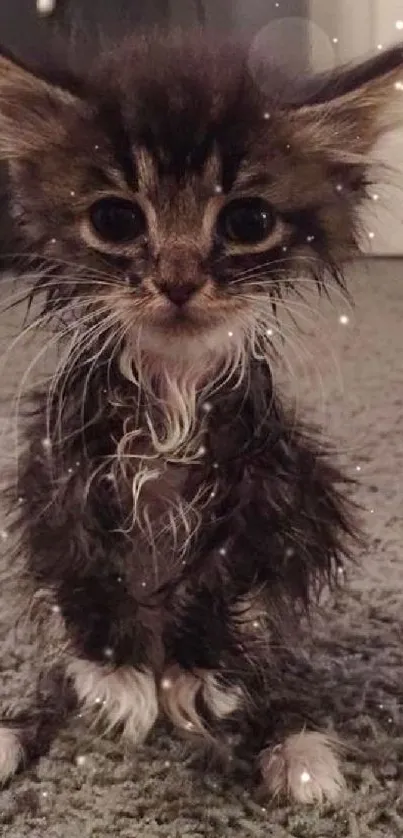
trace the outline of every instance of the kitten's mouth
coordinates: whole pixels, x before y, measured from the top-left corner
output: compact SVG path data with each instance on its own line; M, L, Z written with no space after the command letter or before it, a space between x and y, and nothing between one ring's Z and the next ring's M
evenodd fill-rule
M169 303L153 314L151 321L153 327L169 331L170 333L187 334L209 329L217 324L218 318L216 314L212 312L207 312L205 307L192 303L188 303L179 306Z

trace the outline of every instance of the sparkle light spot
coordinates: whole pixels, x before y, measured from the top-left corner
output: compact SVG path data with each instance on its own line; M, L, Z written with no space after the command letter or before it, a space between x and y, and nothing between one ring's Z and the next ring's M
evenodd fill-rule
M301 774L300 780L301 778L301 783L306 784L310 782L311 780L311 776L308 771L304 770Z
M45 798L49 797L48 796L48 792L47 791L43 791L42 793L42 797Z
M168 690L172 688L173 683L171 679L169 678L163 678L161 682L161 686L163 690Z
M223 188L221 185L217 184L216 184L214 188L215 195L216 194L222 194L223 190Z
M344 325L348 325L350 321L349 322L349 318L347 315L343 314L344 315L340 315L339 320L340 324Z
M219 553L221 556L225 556L227 553L227 548L224 546L219 549Z
M121 576L117 576L117 581L119 584L122 583L123 580Z
M339 40L337 37L334 37L332 40L333 43L336 44L340 41Z
M269 112L266 111L263 115L263 118L266 120L270 120L271 116Z
M219 467L219 464L217 463L213 463L213 467L216 471Z
M337 569L337 573L340 575L343 575L344 573L344 567L342 565L338 565Z
M372 200L376 202L379 200L379 194L375 193L372 196Z
M52 612L56 614L60 613L60 606L56 604L52 606Z
M171 762L169 761L165 761L164 766L166 768L172 767L171 766Z
M197 455L200 456L204 456L206 453L206 449L204 445L201 445L198 450Z
M273 336L273 329L269 328L266 331L266 335L269 337Z
M232 338L234 333L232 331L228 331L228 337Z
M55 245L57 243L57 239L55 238L51 238L50 243L50 244Z
M375 510L374 509L370 509L370 514L374 514Z
M36 4L36 8L39 15L46 16L52 14L55 8L56 0L37 0Z
M361 471L361 466L356 466L356 471L359 472Z
M399 81L397 82L396 82L394 86L396 90L401 91L403 91L403 82Z
M214 490L213 489L210 493L210 498L213 499L216 497L216 491Z
M403 20L397 20L395 25L397 30L403 30Z
M51 446L51 441L49 437L45 437L42 441L42 445L45 449L49 449Z
M336 190L339 194L340 193L343 191L343 184L339 183L336 186Z
M84 765L86 761L86 757L82 755L80 755L76 757L76 762L77 766L82 766Z
M212 409L212 403L210 402L205 402L202 407L203 411L207 413L211 411Z
M98 697L95 698L95 704L100 705L104 702L103 701L102 698L98 696Z
M70 192L70 196L73 197L75 197L76 193L74 190L71 190Z
M371 231L368 234L369 239L374 239L375 235L375 233Z
M308 243L312 243L314 241L315 237L312 235L308 235L310 236L307 236L306 240Z
M141 583L141 585L144 589L145 588L147 583L144 581Z
M288 247L287 246L283 246L282 248L282 252L286 253L288 251Z
M94 145L94 150L97 151L99 150L100 146L97 144Z
M255 620L252 625L256 629L260 628L260 625L259 621Z
M103 653L106 658L110 659L113 657L114 653L114 652L113 648L109 647L105 647L104 651Z
M383 45L382 44L378 44L377 47L377 48L380 52L383 48Z
M189 731L194 729L194 725L191 721L187 721L189 722L186 722L185 727Z
M18 502L21 504L22 503L24 499L23 496L19 496L18 498Z

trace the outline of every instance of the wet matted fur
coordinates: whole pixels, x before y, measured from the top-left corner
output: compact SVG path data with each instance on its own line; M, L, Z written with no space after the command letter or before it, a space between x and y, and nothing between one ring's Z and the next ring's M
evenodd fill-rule
M276 310L287 294L300 294L310 277L321 289L327 277L342 285L342 264L358 250L360 206L366 198L371 176L371 151L378 138L400 118L394 111L403 59L398 47L362 65L298 88L284 102L279 80L266 74L264 86L249 77L245 53L232 45L155 38L127 41L80 77L70 72L30 71L5 55L0 62L0 156L8 165L9 261L14 272L30 280L29 300L42 301L35 327L53 326L61 359L49 383L31 396L32 409L25 418L17 482L10 487L11 522L22 567L20 583L43 645L37 699L30 712L6 721L0 731L0 778L6 781L26 759L43 754L74 701L132 744L143 740L161 712L182 732L226 755L245 741L256 741L256 766L270 794L287 794L304 803L338 798L343 788L334 735L304 729L285 730L271 708L271 687L282 680L278 651L296 642L299 621L324 584L332 583L358 537L346 479L336 467L316 430L304 426L283 403L273 381L273 332L282 329Z

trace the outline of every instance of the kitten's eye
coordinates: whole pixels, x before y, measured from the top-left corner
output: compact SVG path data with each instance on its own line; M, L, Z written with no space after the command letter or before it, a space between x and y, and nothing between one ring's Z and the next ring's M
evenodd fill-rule
M276 220L274 210L265 200L258 197L247 197L233 200L222 209L218 219L218 232L221 237L233 242L241 244L257 244L265 240L274 228Z
M99 236L106 241L117 244L130 242L144 234L146 227L146 221L144 213L138 204L119 198L112 197L103 199L94 204L90 211L90 218L94 229Z

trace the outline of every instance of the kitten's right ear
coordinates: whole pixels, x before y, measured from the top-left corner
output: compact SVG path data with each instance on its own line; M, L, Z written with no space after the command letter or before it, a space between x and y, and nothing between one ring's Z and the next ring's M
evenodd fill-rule
M80 100L71 92L58 84L54 84L35 71L30 70L5 51L1 49L0 54L0 160L14 161L26 158L63 138L64 134L64 116L73 110L82 111L83 106Z
M313 92L305 96L289 115L294 124L300 146L304 141L312 147L327 153L337 161L359 158L370 153L378 140L387 132L403 125L403 44L391 48L369 60L337 69L322 80L323 84L317 88L318 80L314 80Z

